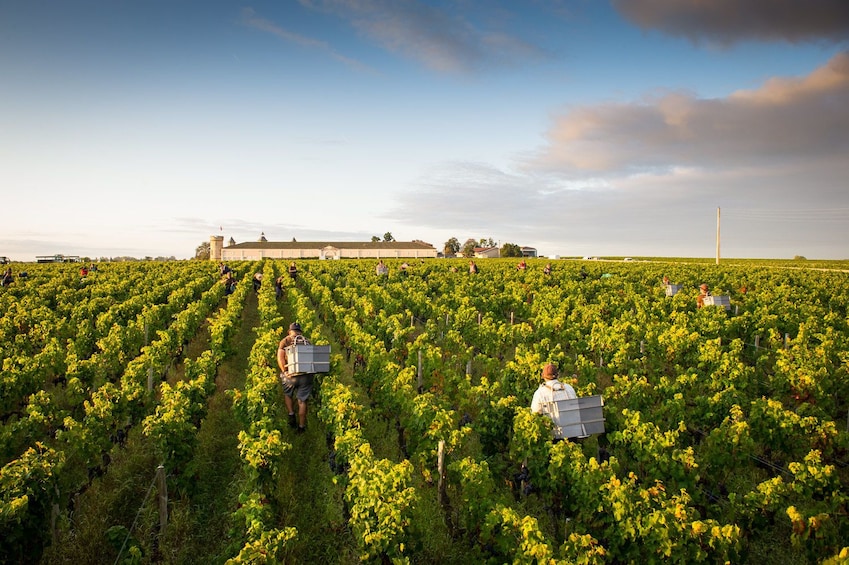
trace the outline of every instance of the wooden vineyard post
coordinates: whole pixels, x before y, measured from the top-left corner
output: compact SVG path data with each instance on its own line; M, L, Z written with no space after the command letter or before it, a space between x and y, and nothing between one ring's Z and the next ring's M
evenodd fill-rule
M755 341L754 345L757 350L759 347L759 340L760 336L758 335L755 336Z
M789 333L785 333L784 336L784 347L786 350L789 346Z
M514 312L511 311L510 318L510 324L513 325L514 323Z
M58 503L53 503L51 509L51 535L52 545L57 546L59 539L59 534L57 525L60 509Z
M160 529L160 535L164 534L168 519L168 501L167 484L165 470L163 465L158 465L156 477L157 486L159 507Z
M420 348L418 351L417 380L418 390L420 393L422 389L422 352Z
M444 440L440 440L438 444L438 496L440 505L444 506L446 497L445 494L445 484L444 480L445 476L444 459Z
M472 361L470 358L467 362L466 367L466 375L470 376L472 371Z

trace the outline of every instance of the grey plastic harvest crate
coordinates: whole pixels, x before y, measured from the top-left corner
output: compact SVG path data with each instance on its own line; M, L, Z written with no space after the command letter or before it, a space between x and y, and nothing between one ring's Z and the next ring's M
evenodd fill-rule
M568 438L579 437L587 437L591 435L604 433L603 400L601 394L573 399L558 400L549 403L548 410L558 429L555 434L558 437Z
M703 302L704 306L718 306L722 307L726 310L730 310L730 297L726 295L717 295L715 296L708 296L704 297Z
M670 297L675 295L681 290L683 285L679 284L667 284L665 288L666 296Z
M327 373L330 369L330 345L307 345L299 344L285 347L287 362L287 371L290 375L294 375L310 373Z

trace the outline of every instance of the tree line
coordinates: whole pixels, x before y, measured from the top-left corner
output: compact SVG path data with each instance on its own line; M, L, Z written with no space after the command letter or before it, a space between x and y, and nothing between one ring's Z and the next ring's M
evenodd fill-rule
M446 257L455 257L459 255L470 258L475 256L475 249L479 247L484 248L488 248L497 247L497 242L491 237L478 240L471 238L467 239L462 245L456 237L451 237L444 245L443 252ZM500 257L522 257L521 247L513 243L505 243L500 248Z

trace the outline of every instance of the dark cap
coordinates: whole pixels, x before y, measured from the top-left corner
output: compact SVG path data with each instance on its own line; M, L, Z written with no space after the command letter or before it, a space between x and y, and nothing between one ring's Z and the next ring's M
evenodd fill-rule
M549 380L557 378L558 372L556 365L552 364L553 363L549 363L544 366L542 374L543 378Z
M290 324L289 329L289 330L300 331L301 331L301 327L299 323L295 322L294 322Z

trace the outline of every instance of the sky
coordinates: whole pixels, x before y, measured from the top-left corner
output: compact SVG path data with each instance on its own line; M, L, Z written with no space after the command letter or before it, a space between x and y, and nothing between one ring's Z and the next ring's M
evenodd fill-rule
M363 241L390 232L397 241L425 240L441 251L447 239L487 239L537 248L540 255L714 257L718 225L722 257L849 259L849 2L845 0L301 0L258 1L0 0L0 255L31 262L38 255L190 257L214 234L241 241Z

